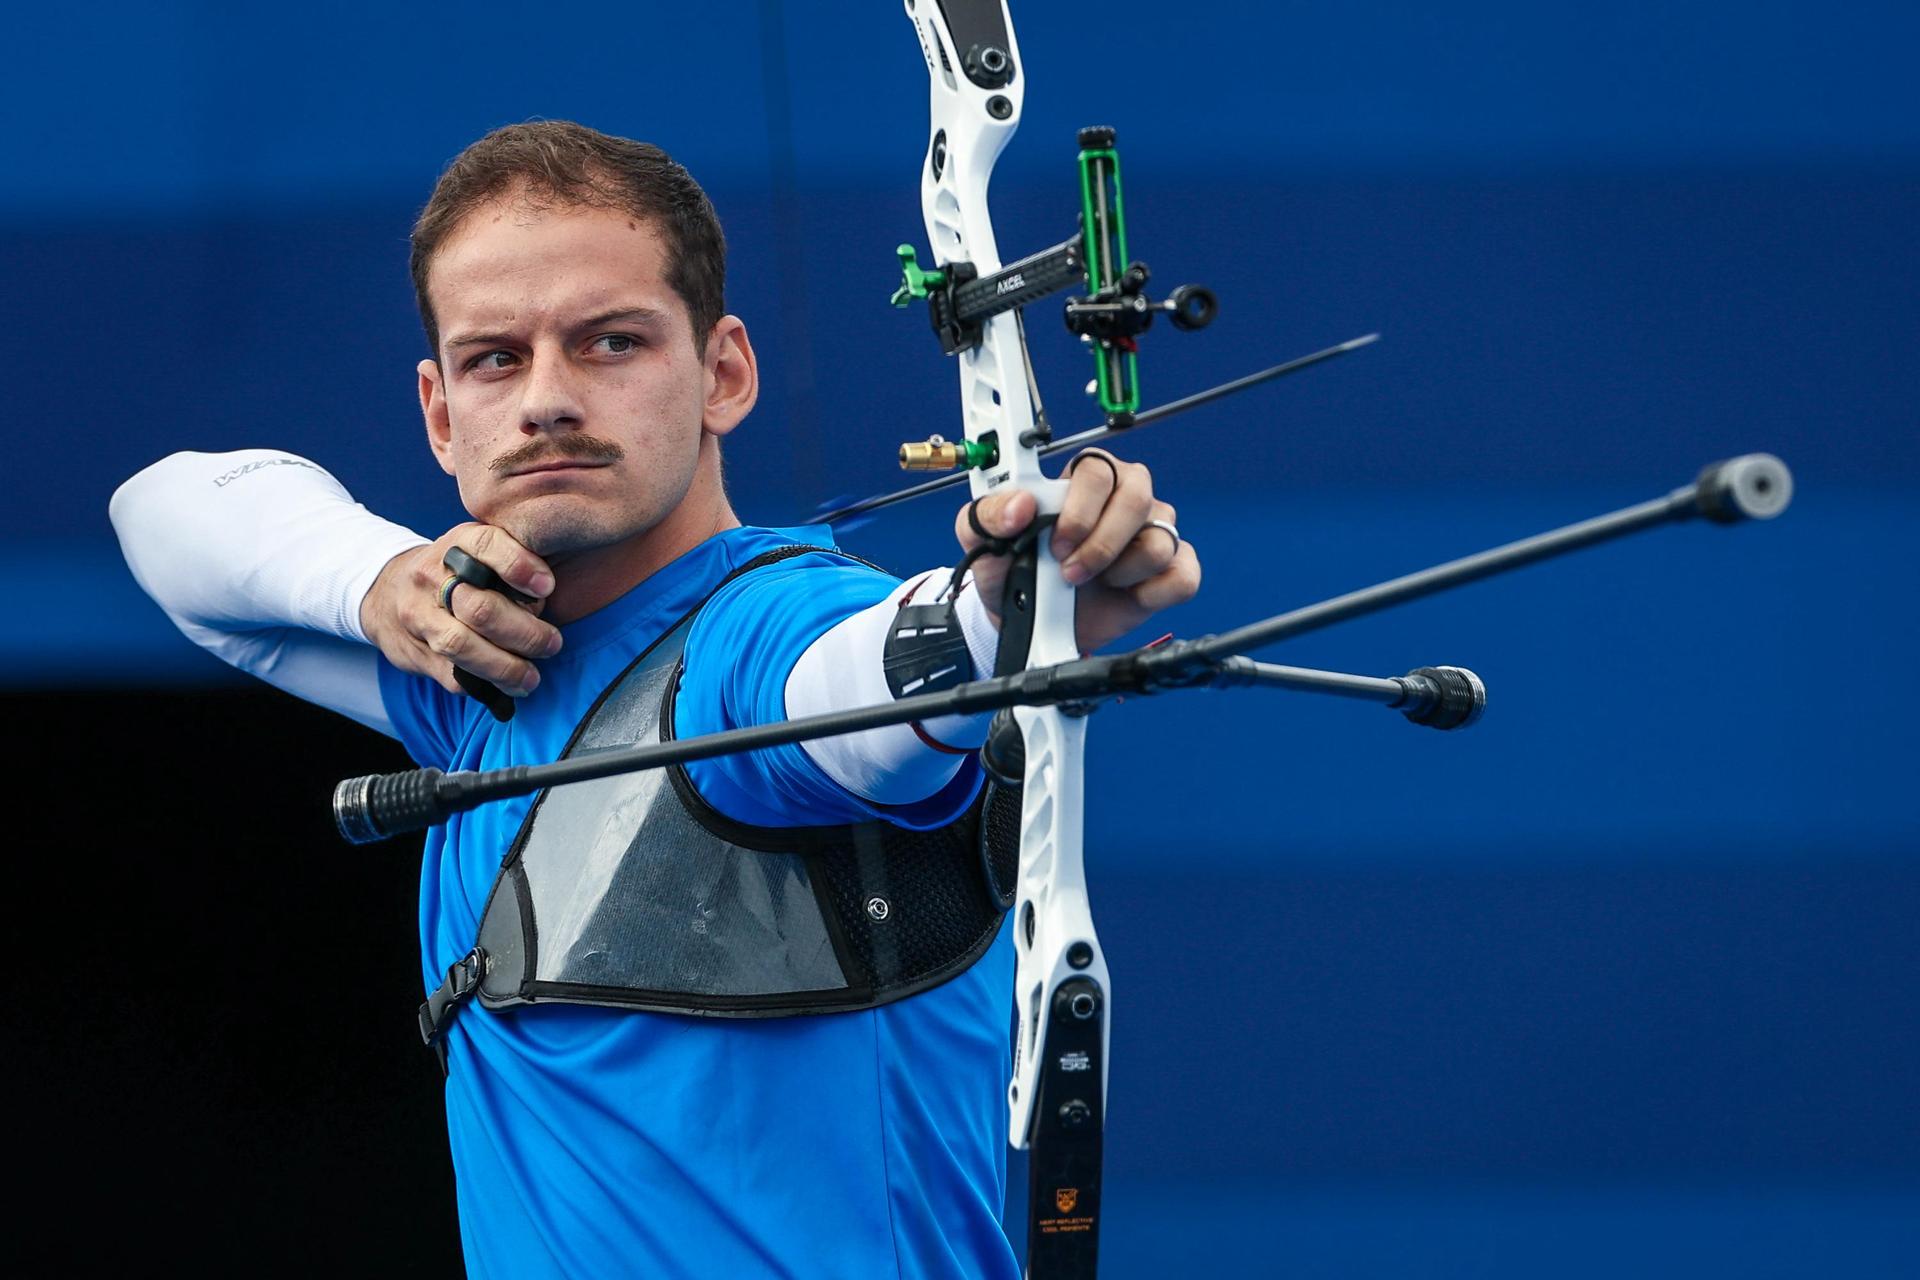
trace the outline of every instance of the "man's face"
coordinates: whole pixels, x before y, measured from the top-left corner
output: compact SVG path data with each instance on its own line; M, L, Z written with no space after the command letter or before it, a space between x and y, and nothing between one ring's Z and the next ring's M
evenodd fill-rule
M441 334L440 361L420 364L420 391L431 443L443 468L457 479L462 502L475 519L503 527L525 546L544 556L610 545L652 528L679 506L693 482L704 434L724 435L746 411L716 391L715 363L730 354L732 318L717 328L704 357L696 350L687 307L665 280L666 246L651 224L622 211L562 207L537 211L511 197L479 209L458 226L432 260L428 287Z

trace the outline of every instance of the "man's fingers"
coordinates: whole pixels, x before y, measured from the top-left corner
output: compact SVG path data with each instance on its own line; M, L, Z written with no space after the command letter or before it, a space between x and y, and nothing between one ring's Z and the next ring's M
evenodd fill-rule
M530 659L549 657L560 648L560 632L537 616L556 583L548 565L497 526L469 523L458 526L414 554L410 573L411 589L389 594L375 614L391 620L383 627L382 651L399 667L427 675L451 692L462 692L454 676L455 666L483 679L512 696L524 696L537 687L540 678ZM443 558L455 546L488 567L511 589L534 598L531 605L523 606L503 594L451 579Z
M955 528L956 537L964 549L971 550L985 540L974 527L974 518L994 538L1011 538L1026 528L1032 521L1037 510L1037 504L1032 494L1022 489L987 496L961 508L956 517ZM973 519L968 518L971 509Z
M1053 549L1068 582L1077 586L1105 572L1128 547L1153 510L1151 479L1145 466L1109 460L1104 453L1091 453L1076 462L1054 535Z
M417 637L410 637L403 654L397 654L389 650L382 650L397 668L427 677L452 694L465 694L454 675L454 665L437 654Z
M1051 548L1055 557L1064 567L1073 553L1094 530L1107 503L1121 485L1120 462L1103 450L1088 449L1075 457L1066 474L1069 485L1053 534Z
M1149 523L1140 529L1122 552L1100 577L1101 583L1118 589L1128 589L1158 576L1173 565L1185 543L1159 525ZM1150 509L1149 520L1175 526L1177 513L1173 507L1163 502L1155 502Z
M1107 586L1112 572L1078 594L1076 616L1076 639L1084 651L1095 651L1140 625L1156 612L1189 601L1199 588L1201 573L1200 561L1191 547L1183 545L1164 571L1122 590Z
M451 614L443 614L441 623L426 630L421 638L427 648L450 663L485 679L511 695L524 696L539 684L539 675L532 663L495 645Z
M457 584L450 595L450 611L455 618L501 649L530 658L552 657L561 648L561 635L557 628L540 620L527 607L521 606L496 592L482 590L467 584Z
M451 531L441 542L448 546L458 546L494 570L511 587L529 596L544 597L553 590L555 579L547 564L496 525L466 525Z
M1164 571L1130 587L1128 594L1136 605L1150 613L1184 603L1196 595L1201 579L1201 565L1192 547L1183 543L1170 565Z
M361 623L366 635L398 669L429 677L451 692L461 692L453 668L461 667L514 695L524 696L539 684L539 675L528 659L549 657L559 646L559 631L537 617L554 585L551 569L502 530L471 522L457 527L434 542L393 558L373 582L361 604ZM458 545L516 588L535 596L534 603L523 607L505 596L455 580L448 595L441 594L450 576L442 561L448 549Z
M1048 543L1069 584L1083 588L1076 602L1076 637L1083 651L1092 651L1135 628L1153 613L1193 598L1201 577L1199 557L1177 534L1175 508L1154 498L1149 469L1118 460L1101 450L1089 450L1078 457L1067 475L1068 485ZM1002 491L961 508L954 527L961 547L970 554L989 540L1013 538L1032 524L1039 506L1033 495L1023 491ZM985 556L973 562L973 584L995 621L1008 565L1003 557Z

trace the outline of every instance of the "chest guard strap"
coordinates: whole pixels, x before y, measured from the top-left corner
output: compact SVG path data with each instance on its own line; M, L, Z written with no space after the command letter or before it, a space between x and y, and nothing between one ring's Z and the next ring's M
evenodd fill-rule
M420 1010L422 1038L444 1056L443 1032L468 998L493 1011L550 1001L733 1019L866 1010L923 991L966 971L994 942L1017 864L1020 793L991 782L963 816L936 831L912 831L881 821L822 827L764 828L730 820L700 798L683 768L672 767L539 792L498 873L482 916L476 946ZM695 608L648 648L602 693L576 729L562 756L672 738L674 700ZM797 555L840 552L800 544L761 555L722 581Z

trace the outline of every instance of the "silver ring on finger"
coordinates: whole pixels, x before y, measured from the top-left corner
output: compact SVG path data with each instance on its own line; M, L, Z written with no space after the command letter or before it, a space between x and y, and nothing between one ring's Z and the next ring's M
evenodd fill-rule
M1169 521L1158 519L1150 519L1144 527L1156 528L1165 532L1173 538L1175 544L1176 554L1183 541L1182 537L1176 525Z
M441 609L451 614L451 600L454 589L465 581L459 574L450 574L441 585L437 594L438 604Z

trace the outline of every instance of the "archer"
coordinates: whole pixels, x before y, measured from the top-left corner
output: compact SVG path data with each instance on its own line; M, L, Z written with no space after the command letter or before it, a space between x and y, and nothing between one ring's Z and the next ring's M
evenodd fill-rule
M760 383L745 323L724 309L724 239L705 193L658 148L554 121L503 128L468 147L442 176L413 233L412 272L432 355L417 367L427 441L473 518L431 541L364 511L324 469L284 453L173 454L117 491L111 515L134 574L185 633L236 667L399 739L423 766L496 769L644 736L672 737L859 706L993 671L1005 548L1034 522L1032 495L1002 491L961 509L954 528L969 574L935 570L902 581L832 549L828 529L743 526L722 485L722 442L754 408ZM1014 1276L1015 1258L1002 1226L1011 958L992 886L979 884L983 718L952 717L685 766L669 786L637 781L491 804L432 829L425 846L420 915L427 1032L448 1063L447 1109L467 1264L476 1275L787 1274ZM1077 642L1091 651L1196 592L1201 568L1143 467L1089 452L1047 537L1078 593ZM513 1008L476 1008L478 937L504 901L542 940L541 998ZM937 608L950 625L904 639L896 621L903 608ZM461 690L513 699L491 714Z

